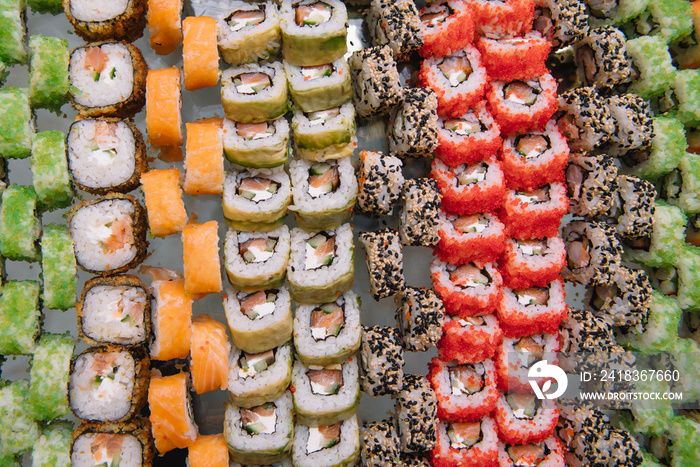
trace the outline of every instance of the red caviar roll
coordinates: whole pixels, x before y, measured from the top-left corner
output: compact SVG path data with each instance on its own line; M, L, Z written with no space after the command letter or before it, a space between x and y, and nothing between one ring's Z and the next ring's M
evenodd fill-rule
M565 302L565 296L563 280L559 278L554 280L546 287L540 287L536 286L522 289L512 289L504 287L500 303L498 304L497 313L501 327L506 337L522 337L534 334L540 334L544 333L555 334L561 322L568 314L568 307Z
M433 358L429 366L428 378L437 397L438 403L437 415L440 420L455 422L474 422L490 414L494 408L500 393L496 387L496 376L494 362L489 359L479 362L463 364L452 361L444 361L438 358Z
M494 357L503 337L503 333L495 316L487 313L486 315L462 318L446 315L444 319L442 337L438 343L438 357L445 362L454 360L460 363L470 363L477 362Z
M563 216L567 211L569 204L565 185L561 183L552 183L531 191L523 191L511 190L507 191L500 215L501 220L505 225L510 236L519 239L528 239L558 236L559 227Z
M421 26L423 45L419 50L420 56L424 58L432 56L444 56L454 51L465 47L473 42L475 31L475 27L471 9L465 0L441 0L426 6L420 10Z
M435 467L496 467L498 452L498 436L495 423L490 417L485 417L475 422L456 422L452 423L439 421L437 425L437 442L431 453L431 465Z
M473 11L473 15L476 26L477 34L484 35L490 37L497 37L518 36L529 32L532 28L534 16L535 2L532 0L507 0L501 1L479 0L471 0L470 5Z
M560 411L554 400L548 399L540 400L533 394L512 392L508 394L502 394L497 401L494 416L497 426L500 440L510 444L518 444L539 443L552 436L557 425Z
M487 95L490 111L504 134L523 133L529 130L538 130L543 129L558 107L557 100L557 81L549 74L545 74L531 79L507 81L494 81L490 90Z
M504 251L506 238L505 227L495 214L486 213L461 216L447 213L440 211L441 226L438 232L440 240L434 252L440 259L453 265L465 264L471 261L493 262L497 261Z
M432 164L431 177L437 181L438 187L442 195L442 206L449 212L461 215L467 215L476 213L493 212L502 206L506 191L504 176L501 167L501 163L494 156L468 166L463 164L453 168L447 167L440 159L435 159Z
M565 171L569 158L569 148L565 138L561 133L554 120L550 120L544 131L534 131L524 134L513 135L505 139L501 155L502 164L507 186L512 189L531 190L548 183L559 182L565 182Z
M438 118L438 146L435 151L435 155L449 166L456 166L462 164L472 164L497 153L503 143L500 134L500 127L486 108L484 100L461 116L455 117Z
M520 338L504 337L495 354L495 361L498 378L498 386L500 390L506 393L510 391L514 392L529 393L533 392L530 382L529 373L530 367L538 361L545 360L550 364L556 365L558 361L557 356L560 346L558 334L537 334ZM537 378L533 379L541 388L547 378Z
M462 49L457 50L446 56L428 58L422 62L418 75L418 82L420 86L434 89L438 99L438 116L459 116L464 114L474 105L483 99L489 85L489 79L478 50L473 45L468 45Z
M552 45L538 32L529 32L523 36L497 40L482 36L477 39L476 46L481 54L481 59L491 80L511 81L528 79L546 74L548 72L545 62L548 57Z
M565 448L563 442L558 438L554 436L548 438L541 443L519 444L505 444L499 441L499 467L515 467L525 465L536 465L540 467L566 467L566 461L564 456Z
M466 317L490 313L494 311L500 300L502 279L496 267L491 262L486 264L473 262L459 266L453 266L434 258L430 265L431 277L435 291L443 301L447 314Z
M566 262L566 251L564 242L560 236L546 238L525 240L509 239L505 242L506 249L500 264L500 270L505 286L514 289L518 289L536 286L544 287L558 277Z

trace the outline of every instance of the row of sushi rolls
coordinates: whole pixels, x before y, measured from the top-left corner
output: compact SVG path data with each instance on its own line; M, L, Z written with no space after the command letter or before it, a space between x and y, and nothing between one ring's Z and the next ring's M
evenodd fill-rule
M438 0L416 6L412 0L374 0L346 5L339 0L219 1L220 16L186 15L179 0L0 0L0 153L1 157L0 252L3 259L37 264L39 280L17 280L4 272L0 298L0 355L30 357L28 378L0 381L0 466L103 466L178 465L164 453L182 449L190 467L242 465L309 466L699 466L700 458L700 143L700 0ZM683 393L684 401L616 400L601 406L580 399L538 399L528 374L542 358L573 374L607 369L621 375L648 370L677 376L638 381L623 377L587 382L588 391ZM373 306L353 291L355 241L365 254L370 297L395 300L396 326L362 325ZM226 390L225 415L216 435L199 433L193 397ZM203 119L183 123L183 85L187 93L220 86L222 104ZM70 50L68 39L27 33L36 18L64 14L83 43ZM182 268L154 267L149 244L172 235L182 241ZM362 391L369 397L390 396L396 409L384 421L357 421ZM409 246L432 250L428 284L409 284ZM36 114L61 111L70 102L78 116L62 131L37 129ZM42 331L45 316L76 308L77 327L64 334ZM7 160L28 160L33 181L25 187L8 181ZM357 129L379 126L388 151L363 149ZM193 305L209 294L220 294L225 324ZM435 352L423 374L403 372L411 352ZM220 204L227 227L188 208L199 203ZM363 22L364 49L348 37L348 11ZM24 87L4 85L13 68L29 67ZM41 223L51 212L65 212L64 222ZM133 42L142 37L150 49L146 58ZM566 305L566 292L579 295L577 307ZM77 267L89 277L78 291Z

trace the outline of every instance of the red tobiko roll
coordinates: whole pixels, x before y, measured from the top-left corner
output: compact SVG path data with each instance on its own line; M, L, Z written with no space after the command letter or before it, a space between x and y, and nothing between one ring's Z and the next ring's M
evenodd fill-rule
M557 425L560 411L554 400L548 399L540 400L534 394L526 393L516 393L512 392L508 394L502 394L496 403L494 415L500 439L504 442L510 444L518 444L539 443L552 436Z
M504 253L506 240L505 227L494 213L477 214L462 216L445 213L442 209L440 213L441 226L438 232L440 240L434 251L435 255L443 261L455 265L465 264L471 261L494 262Z
M566 461L564 456L565 448L562 442L559 438L553 436L546 439L543 443L517 444L512 444L499 442L499 467L517 467L530 464L540 467L566 467Z
M428 5L419 11L422 24L421 29L423 40L423 45L419 50L420 56L424 58L432 56L442 56L447 55L454 51L465 47L473 42L475 31L475 26L470 6L463 0L444 0Z
M493 80L508 81L529 79L547 74L548 70L545 63L550 53L551 45L539 32L530 32L523 36L503 39L494 39L482 36L477 39L476 44L489 77Z
M510 392L530 393L534 391L530 384L529 371L531 366L541 360L545 360L550 364L558 364L557 353L560 347L557 334L537 334L519 338L504 337L495 354L495 361L498 378L498 388L504 392ZM541 388L548 378L537 378L532 380L537 382Z
M486 108L486 102L482 101L466 113L458 117L438 118L438 146L435 152L436 157L443 161L446 165L453 166L464 164L470 165L496 154L502 145L502 139L500 135L500 128Z
M483 264L474 262L459 266L452 266L435 258L430 265L430 270L434 289L443 301L447 314L466 317L490 313L494 311L500 300L502 280L497 268L491 263Z
M439 421L437 425L437 442L431 453L431 465L435 467L497 467L498 447L498 435L495 423L490 417L485 417L478 421L472 422L447 422Z
M559 236L540 239L523 240L511 239L506 240L506 249L500 263L500 270L505 286L515 290L534 286L544 287L557 278L565 265L566 259L566 251L564 241Z
M437 397L438 403L437 415L439 419L452 422L474 422L491 413L500 394L496 386L496 376L494 362L489 359L479 362L463 364L453 361L444 361L438 358L433 358L429 366L428 378Z
M506 192L505 181L500 162L494 156L471 165L460 165L456 167L449 167L437 158L432 162L431 178L435 179L442 196L442 206L449 212L461 215L489 212L493 212L502 206L505 192Z
M536 286L522 289L511 289L505 286L497 310L497 315L505 336L514 338L535 334L555 334L558 330L560 323L568 315L568 307L565 302L565 296L563 280L559 278L550 283L547 287L540 287Z
M557 82L549 73L532 79L505 81L493 81L491 89L487 94L488 108L501 129L502 133L508 135L544 129L550 119L558 107L556 95L557 87Z
M471 0L470 4L473 10L473 14L478 34L490 37L497 37L518 36L529 32L532 28L534 16L535 4L534 0L507 0L503 1L475 0Z
M500 215L501 220L505 225L510 236L519 239L531 239L558 236L561 220L568 209L569 203L565 185L561 183L553 183L531 191L523 191L509 190L506 195Z
M456 361L460 363L469 363L478 362L494 356L502 340L503 334L497 319L493 314L460 318L456 316L446 316L443 325L443 334L437 346L439 358L445 361Z

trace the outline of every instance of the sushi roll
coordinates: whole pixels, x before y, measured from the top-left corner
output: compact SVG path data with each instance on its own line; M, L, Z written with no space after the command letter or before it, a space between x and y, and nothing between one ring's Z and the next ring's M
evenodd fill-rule
M612 325L610 321L590 311L571 308L569 316L562 321L559 333L559 340L561 344L561 351L559 355L559 366L566 371L577 373L581 371L595 368L595 365L605 364L605 360L601 356L601 351L606 351L613 346L615 342ZM585 359L579 358L583 354L587 355Z
M154 169L142 174L140 178L147 211L150 234L157 237L162 237L181 232L188 220L188 215L184 203L180 184L181 174L176 167L168 169Z
M671 117L658 116L653 118L653 136L650 147L643 147L637 150L629 151L620 157L621 161L628 167L631 174L645 179L654 181L676 169L686 156L687 143L684 125L676 119Z
M154 52L159 55L167 55L171 53L182 44L183 37L182 30L182 26L183 0L150 0L147 17L149 34L149 43Z
M231 404L227 404L224 423L224 434L229 450L230 457L232 461L244 464L269 464L281 461L287 457L291 451L294 435L294 424L292 398L291 392L287 391L279 399L251 408L240 408Z
M403 387L395 398L395 413L402 452L419 452L432 450L436 443L437 407L437 398L427 378L423 375L405 374L403 381Z
M216 19L205 16L192 16L184 19L183 24L183 72L185 89L192 91L218 85L220 73L219 68L219 51L217 46Z
M349 65L343 57L334 61L314 66L296 66L283 61L289 84L290 95L296 106L304 112L313 112L341 106L352 98L352 88Z
M126 275L118 275L106 277L96 277L88 280L83 288L80 301L76 307L78 318L78 335L85 342L92 345L99 344L139 345L145 343L150 334L150 303L148 290L136 276Z
M532 28L534 10L534 6L533 2L526 0L509 0L502 2L491 2L487 0L478 0L469 3L473 10L473 15L476 26L476 32L480 35L490 37L507 37L518 36L529 32Z
M64 0L63 9L68 20L78 35L87 42L113 39L132 42L140 38L146 25L148 4L147 0L131 0L115 2L108 0L101 0L94 2L87 0Z
M557 405L560 410L560 415L558 425L555 431L558 436L566 447L571 447L575 436L580 433L592 433L606 431L610 428L610 421L607 415L596 407L591 401L576 401L562 398L557 401Z
M155 146L181 146L184 139L181 110L182 105L181 72L177 67L148 70L146 82L146 126L150 143Z
M51 211L69 206L72 201L74 193L68 168L66 157L65 135L59 130L50 130L35 134L32 144L32 157L30 161L33 184L37 197L37 205L41 211Z
M618 170L612 157L604 154L598 155L591 155L587 153L571 154L565 175L570 203L569 213L588 218L594 217L610 212L615 198L616 182Z
M375 151L362 150L359 155L360 165L357 176L358 186L357 206L363 213L373 216L391 215L399 197L404 181L402 170L403 163L400 159L394 156Z
M317 233L308 233L298 228L292 229L292 250L287 270L287 276L292 297L298 304L314 304L332 301L340 294L346 293L352 287L354 270L353 260L354 252L352 231L349 224L344 224L336 229Z
M478 50L472 44L442 57L432 57L424 60L418 73L418 84L423 87L433 89L437 97L437 114L442 117L459 117L463 115L472 107L483 99L488 87L489 78L482 58Z
M231 66L238 66L248 63L267 60L277 55L281 46L280 18L277 4L271 1L257 4L253 4L241 1L233 1L228 4L227 12L219 17L216 27L218 44L222 59Z
M248 293L281 286L285 276L290 254L290 237L287 225L283 225L277 229L267 232L241 232L230 228L227 234L224 247L225 265L228 275L229 281L237 290Z
M390 124L387 128L387 135L390 153L402 157L427 157L432 155L437 146L437 99L434 90L423 88L405 88L403 92L403 102L390 112Z
M644 36L626 41L626 51L638 72L638 76L627 90L645 99L650 99L663 94L673 86L675 75L677 71L673 65L668 46L660 36Z
M31 456L32 460L32 465L50 465L55 462L55 465L70 465L70 448L73 426L72 422L57 421L48 424L44 427L40 436L33 448Z
M361 233L359 239L366 251L366 261L369 278L370 292L376 301L394 295L404 287L403 254L398 233L391 229L384 229L379 231L370 231Z
M543 467L563 467L566 465L564 455L565 448L561 441L555 437L551 437L539 443L532 443L520 445L499 442L499 467L514 467L520 465L524 462Z
M192 379L192 386L197 394L202 394L220 389L227 390L229 367L229 357L231 346L226 333L226 326L222 323L213 319L207 315L199 315L192 320L192 328L190 354L190 368Z
M0 414L6 422L0 428L0 437L3 441L3 456L13 457L17 455L21 456L24 452L28 452L39 438L41 432L38 423L33 420L25 409L25 402L29 389L29 383L26 379L6 383L0 390ZM20 460L16 465L22 465Z
M626 36L617 28L610 26L604 26L589 30L588 35L574 46L576 64L578 77L584 86L596 86L602 89L606 89L631 82L633 75L633 69L630 60L625 51Z
M402 89L396 64L391 49L388 45L365 48L354 52L348 60L350 68L356 113L361 117L370 117L388 113L391 107L398 104L402 98Z
M296 308L294 316L294 344L299 360L308 365L324 365L340 363L350 358L360 347L361 340L360 309L360 299L354 292L350 291L331 302L312 305L301 305Z
M634 176L622 175L618 175L616 182L618 189L620 212L617 222L617 230L623 238L628 239L647 237L653 234L653 226L655 210L655 205L654 201L657 193L653 183Z
M512 82L518 80L529 80L547 74L547 68L545 62L548 57L551 47L550 42L537 31L532 31L520 37L491 38L487 36L479 36L475 42L484 64L485 70L490 79L498 81Z
M2 192L2 202L0 206L0 251L5 258L17 261L23 260L33 262L38 260L40 256L39 247L39 238L41 234L41 223L37 215L37 198L35 190L30 186L12 185Z
M275 62L265 65L251 64L232 67L224 71L221 77L221 90L222 102L226 118L241 123L258 123L266 121L273 121L286 113L288 109L287 80L281 63Z
M31 153L35 125L34 116L31 110L28 89L11 86L0 89L0 112L6 116L3 132L0 133L0 153L5 159L9 158L20 159L28 157Z
M27 31L26 20L26 3L19 0L9 0L3 2L3 9L5 14L0 19L0 26L5 33L0 44L0 61L7 65L22 64L26 64L28 60L28 55L24 40Z
M555 118L560 129L569 142L571 152L582 151L591 151L606 142L615 130L614 121L605 104L605 99L599 94L597 86L586 86L562 92L558 97L558 109Z
M645 10L640 12L638 16L634 18L626 25L625 30L629 37L641 35L660 36L667 43L671 43L676 42L680 39L687 36L693 32L693 7L685 2L674 0L663 0L656 2L648 2Z
M443 301L447 315L458 315L462 318L485 314L493 312L496 308L501 296L502 277L493 263L472 262L458 266L453 266L438 259L434 259L430 264L430 272L434 290Z
M540 0L535 4L533 29L538 31L549 40L555 50L563 48L579 41L587 35L589 27L588 22L588 15L585 3L575 0Z
M302 159L293 160L290 164L289 169L292 186L292 193L294 206L293 210L298 226L308 232L333 229L348 221L352 218L352 210L356 202L358 187L350 157L345 157L338 160L330 160L323 162L314 162Z
M564 242L559 236L540 239L524 240L510 239L506 240L505 252L500 265L500 270L505 286L515 290L535 286L544 287L557 278L566 262L566 251Z
M225 155L229 162L245 167L264 168L269 168L284 164L288 157L289 125L285 118L281 117L271 122L251 123L238 123L225 119L223 125L223 146Z
M557 425L559 416L559 411L554 401L538 399L534 394L524 394L513 392L506 395L501 395L497 401L494 413L494 418L498 428L500 440L510 444L520 444L539 443L552 436Z
M492 418L487 416L476 422L458 422L452 423L440 421L436 424L437 440L435 447L431 453L432 466L440 467L451 467L455 466L466 467L475 467L496 464L498 453L498 436L496 426Z
M395 459L399 457L400 452L398 435L395 428L393 418L389 418L384 420L376 422L366 422L360 429L360 452L362 464L369 467L389 467L394 465Z
M488 158L470 165L464 164L454 167L449 167L437 158L432 162L431 178L435 179L442 196L441 202L446 211L459 215L466 215L493 212L502 206L504 196L506 192L505 180L500 161L494 155Z
M560 348L560 344L557 334L537 334L529 336L516 338L504 337L494 356L498 378L498 388L505 393L514 392L527 393L533 392L529 381L533 381L541 387L546 378L534 378L530 380L528 374L532 365L539 361L545 360L549 363L556 365L558 361L557 354Z
M74 431L72 444L70 449L72 465L76 467L91 467L100 461L112 462L115 458L124 459L133 459L137 465L149 465L153 460L155 452L150 422L147 418L136 418L123 424L111 423L96 424L92 423L83 423ZM114 449L107 449L107 446L114 446Z
M26 407L34 420L40 420L49 421L67 416L72 412L68 402L68 384L70 376L70 364L74 348L74 340L68 334L60 334L44 333L38 341L31 362L29 392L26 401Z
M696 126L700 125L700 112L696 109L700 100L700 93L697 92L700 81L700 73L696 70L681 70L676 73L670 98L674 104L669 113L687 126Z
M649 306L652 288L649 278L644 270L635 270L622 266L615 271L610 285L598 285L594 287L589 287L584 298L584 304L592 308L598 316L610 321L616 326L625 328L626 330L637 329L640 333L644 331L645 326L648 320Z
M521 240L541 238L557 236L562 217L568 211L569 203L566 193L566 186L562 183L551 183L530 191L508 190L506 194L502 209L500 213L501 219L511 237Z
M340 364L321 366L306 366L297 360L294 364L292 378L292 385L295 389L293 396L297 422L309 426L328 426L354 417L361 396L359 381L359 370L357 360L353 359Z
M151 306L151 318L153 333L153 338L150 342L150 353L151 359L161 361L186 358L190 354L191 338L192 304L194 298L185 292L185 284L179 272L171 271L173 278L158 278L151 283L151 292L153 299Z
M423 46L422 29L422 23L417 8L412 0L400 0L396 2L385 0L371 0L367 15L366 23L375 45L389 45L397 62L402 62L410 60L411 56Z
M434 251L437 257L442 261L455 265L465 264L471 261L477 261L494 262L502 255L506 247L506 241L505 228L496 215L491 213L460 216L440 210L440 227L438 232L440 239Z
M654 135L653 130L652 112L648 102L635 94L623 94L610 97L606 103L608 113L612 116L616 129L610 136L608 143L603 148L607 153L614 156L623 154L631 150L649 148Z
M176 448L185 448L194 444L199 430L193 418L192 405L189 390L189 375L183 371L170 376L152 376L148 390L149 417L152 427L152 432L156 448L161 455Z
M98 275L115 274L123 272L136 266L145 258L147 248L145 211L138 201L131 196L112 193L104 197L93 200L86 200L73 208L69 223L70 230L74 245L77 264L84 270Z
M0 315L3 325L0 334L0 354L5 355L30 355L34 353L37 340L40 336L43 317L40 304L40 284L36 281L16 281L12 280L3 283L3 292L0 296Z
M556 94L557 82L550 74L544 74L530 79L505 81L492 81L492 85L487 94L489 109L502 132L507 135L543 130L551 134L556 130L545 127L557 108ZM563 139L558 134L558 139ZM506 139L504 146L508 144Z
M293 327L293 321L290 296L285 286L278 289L270 289L248 294L241 292L235 293L231 291L225 295L223 304L232 339L234 346L245 352L253 354L261 353L282 345L292 337Z
M68 100L68 93L69 81L68 76L69 56L68 41L64 39L34 35L28 41L30 53L29 97L33 108L44 108L58 114L61 108Z
M283 395L291 381L292 375L293 353L291 344L288 342L260 353L247 353L233 346L229 363L229 374L228 383L229 399L235 406L249 408L261 405L267 402L273 402Z
M128 420L140 411L146 402L149 385L149 359L144 350L135 346L129 350L119 346L101 346L90 348L83 352L72 362L68 387L70 407L75 415L83 420L121 422Z
M348 51L346 43L348 18L346 6L339 0L303 0L299 1L283 0L281 5L280 24L282 35L282 53L286 61L296 66L314 66L331 62L340 58Z
M455 315L446 315L443 324L443 334L437 345L439 359L445 362L455 361L461 364L480 362L494 357L503 337L503 332L496 317L491 314L461 318Z
M187 456L188 467L229 467L229 453L227 444L223 433L209 435L203 435L199 434L196 439L194 444L188 447L188 458Z
M483 103L479 103L462 115L453 118L447 117L440 117L438 121L438 145L435 151L435 156L451 167L463 164L470 165L497 153L503 143L500 134L500 128Z
M294 152L302 158L317 161L322 161L332 159L338 159L352 155L357 144L355 120L355 110L353 104L349 102L340 106L314 112L305 113L299 110L295 111L291 124L294 140Z
M224 180L223 199L223 211L228 225L236 230L267 232L275 230L282 225L292 198L290 179L282 166L269 169L239 169L233 168L228 171Z
M132 116L141 110L146 100L146 78L148 67L139 49L128 43L107 41L91 43L77 48L71 52L69 71L71 98L73 105L81 115L89 117L111 117L126 118Z
M98 195L104 195L111 191L130 192L138 186L140 177L147 168L146 149L142 134L130 121L113 118L78 118L70 126L66 140L68 165L74 182L79 189Z
M427 178L414 178L405 181L402 189L399 233L402 245L425 246L436 246L439 241L440 215L441 196L438 190L438 185L435 180Z
M404 354L398 329L394 327L376 325L371 327L363 326L362 341L359 355L361 372L360 382L361 388L364 392L372 396L387 395L395 394L402 389L403 377Z
M562 277L567 280L578 282L584 285L604 285L611 282L615 271L620 267L622 248L615 234L614 228L607 224L600 222L573 221L564 227L562 236L566 245L567 257L567 264L562 272Z
M354 416L349 419L332 425L313 427L308 427L301 424L296 424L292 454L293 465L300 467L328 467L340 465L354 465L360 456L360 444L357 418Z
M421 57L426 58L432 56L444 56L473 42L475 27L472 12L465 8L465 4L460 0L453 1L449 0L444 0L430 3L420 10L419 15L421 22L421 34L423 41L422 47L418 51Z
M460 364L455 361L443 361L438 358L433 358L429 366L428 378L436 394L438 402L437 413L440 420L450 422L474 422L490 414L493 410L500 394L496 386L496 375L494 363L489 359L479 362L467 364Z
M224 162L222 142L222 123L218 122L202 122L186 123L187 138L185 150L183 191L188 194L193 195L209 194L214 195L221 195L223 187L224 175Z
M416 288L407 286L394 297L397 304L396 320L404 350L418 352L427 351L430 347L435 347L442 334L444 311L444 305L432 289Z
M512 289L504 287L501 300L498 305L497 314L502 329L506 337L522 337L533 334L556 333L561 321L567 316L568 310L565 300L564 284L562 279L557 278L544 287L537 286L520 289Z
M65 310L76 306L76 263L73 246L68 227L51 223L45 226L40 240L43 286L43 303L47 308Z

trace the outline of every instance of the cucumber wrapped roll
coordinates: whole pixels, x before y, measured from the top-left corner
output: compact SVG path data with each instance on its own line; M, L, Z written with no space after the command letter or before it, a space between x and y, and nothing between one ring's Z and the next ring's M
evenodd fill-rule
M222 102L227 119L243 123L256 123L275 120L286 113L288 109L287 80L282 65L278 62L265 65L252 64L228 69L221 75L221 88Z
M229 363L229 371L228 388L230 401L237 406L247 408L274 401L283 395L291 381L293 357L291 343L287 343L263 352L255 353L248 353L233 346Z
M288 155L289 125L285 118L279 118L271 122L251 123L238 123L225 119L223 124L224 132L223 140L224 152L228 160L232 163L247 167L264 168L275 167L283 164L287 161Z
M294 114L291 126L293 132L296 152L303 158L319 161L329 159L336 159L351 155L356 145L355 109L352 103L347 103L341 106L315 112L305 113L297 110Z
M283 284L290 253L290 238L287 226L283 225L277 229L269 232L241 232L230 228L225 241L225 265L230 282L239 291L250 293L279 286Z
M332 62L313 66L297 66L284 61L283 62L289 83L290 94L295 104L305 112L313 112L334 107L340 106L352 98L352 91L349 67L347 62L343 57Z
M231 1L228 7L228 12L220 17L217 23L217 35L219 48L223 60L230 65L235 66L247 63L266 60L275 55L279 52L281 41L279 22L279 13L276 5L272 1L256 4L240 1Z

